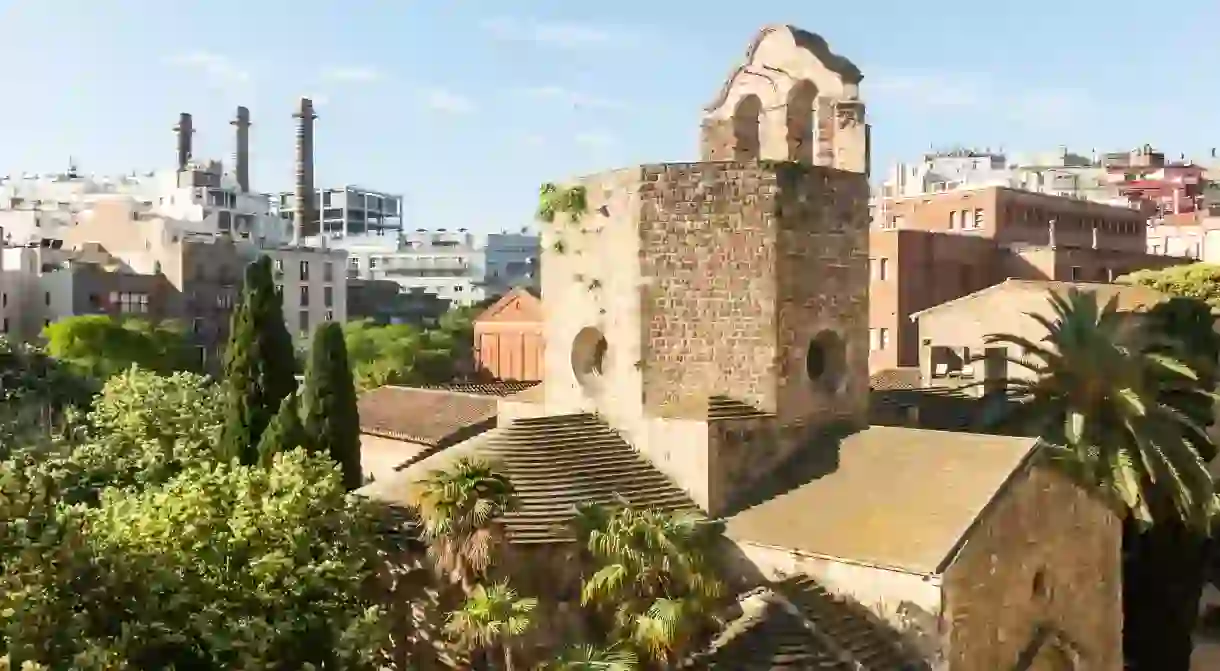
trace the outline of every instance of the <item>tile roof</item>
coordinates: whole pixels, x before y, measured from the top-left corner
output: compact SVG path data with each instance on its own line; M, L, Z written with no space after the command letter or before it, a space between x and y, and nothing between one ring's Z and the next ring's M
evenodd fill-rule
M880 371L871 375L869 383L872 390L879 391L912 390L921 387L921 370L917 367L900 367Z
M494 426L498 409L497 397L441 390L391 386L385 386L366 392L360 396L358 403L361 431L368 434L414 442L433 447L441 447L455 443Z
M584 414L517 419L505 426L478 437L461 446L451 448L417 462L393 476L362 489L363 495L386 502L412 503L418 494L418 482L434 470L443 469L463 456L489 460L515 484L520 504L519 509L504 518L508 538L514 543L545 543L571 540L566 524L576 504L588 502L619 503L668 510L698 510L687 494L638 453L614 431L595 416Z
M728 518L726 534L735 540L929 575L941 573L971 526L1032 452L1037 439L877 426L847 436L839 445L836 468L820 476L808 472L818 460L803 453L784 474L797 486Z
M1102 304L1112 298L1117 298L1117 309L1121 312L1137 312L1144 311L1169 299L1168 295L1153 289L1138 285L1109 284L1104 283L1009 279L1000 283L969 294L911 314L910 319L915 320L924 314L940 311L951 306L957 306L987 296L1004 293L1033 293L1044 295L1049 292L1064 295L1072 289L1097 295Z
M928 669L929 665L912 646L903 642L899 633L855 602L829 593L811 578L799 576L754 592L742 600L742 616L730 623L708 650L694 657L684 668L702 670L774 671L815 669L829 671L912 671Z
M503 397L513 395L530 389L539 385L538 381L490 381L488 382L454 383L435 385L426 385L418 388L424 389Z

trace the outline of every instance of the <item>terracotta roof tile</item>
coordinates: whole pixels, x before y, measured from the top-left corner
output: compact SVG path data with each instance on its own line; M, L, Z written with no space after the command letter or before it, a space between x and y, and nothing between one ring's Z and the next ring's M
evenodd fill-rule
M742 599L742 616L732 622L708 650L694 657L684 668L701 670L774 671L816 669L830 671L911 671L928 669L929 665L912 645L903 641L899 633L856 602L829 593L810 577L798 576L754 592Z
M725 532L734 540L932 575L940 572L974 522L1032 453L1036 439L881 426L874 426L843 438L838 448L837 468L825 474L802 472L804 462L814 463L809 454L799 455L783 473L797 486L728 518Z
M498 408L497 397L442 390L386 386L363 393L358 402L361 432L413 442L433 447L440 447L457 442L494 426Z
M921 384L921 370L916 367L901 367L879 371L870 376L870 389L880 391L912 390L918 388Z
M430 385L419 387L423 389L438 390L501 397L509 396L539 386L539 381L493 381L478 383L454 383L439 385Z
M571 540L567 525L576 504L588 502L617 503L668 510L698 510L687 494L643 457L609 427L594 416L581 414L520 419L474 439L471 444L442 451L360 491L369 497L389 503L411 504L417 497L419 480L465 456L492 461L516 486L520 507L503 520L510 540L516 543L547 543Z

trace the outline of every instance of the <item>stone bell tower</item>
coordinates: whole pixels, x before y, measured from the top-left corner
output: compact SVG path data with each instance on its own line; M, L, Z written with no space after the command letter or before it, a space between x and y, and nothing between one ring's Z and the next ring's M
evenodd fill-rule
M818 433L831 426L864 426L867 406L868 308L868 132L857 88L862 75L848 60L831 53L823 39L793 27L766 27L751 44L744 65L734 70L704 115L701 162L644 165L582 178L589 212L577 220L559 218L544 231L545 399L546 413L596 412L713 515L727 511L801 450L818 450Z

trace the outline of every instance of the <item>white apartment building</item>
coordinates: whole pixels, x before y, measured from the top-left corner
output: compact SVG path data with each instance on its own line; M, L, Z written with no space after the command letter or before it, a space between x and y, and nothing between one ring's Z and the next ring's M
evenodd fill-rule
M450 230L439 228L409 231L396 238L376 235L347 238L333 242L348 251L347 277L354 279L392 280L406 291L423 291L460 305L470 305L503 293L516 286L538 286L539 237L529 232L477 235L465 229Z
M403 196L349 185L337 188L317 189L314 202L321 225L321 230L329 241L341 240L350 237L383 237L396 238L403 231ZM272 198L272 211L285 222L292 223L295 200L293 192L282 192Z
M0 226L5 230L5 242L19 246L33 240L63 238L63 228L72 226L80 215L91 210L96 202L117 196L129 197L136 205L137 211L178 221L195 233L222 233L261 244L274 245L290 239L290 230L272 212L268 195L242 191L233 174L226 172L221 161L188 162L184 170L165 170L111 177L82 176L74 167L63 173L0 178Z

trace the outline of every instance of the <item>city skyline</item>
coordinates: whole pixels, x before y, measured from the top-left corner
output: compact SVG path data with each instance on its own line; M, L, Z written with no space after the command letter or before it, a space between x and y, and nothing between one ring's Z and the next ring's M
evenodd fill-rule
M53 7L21 0L0 3L0 51L12 65L6 74L17 103L0 110L0 123L10 131L0 147L0 175L65 170L72 156L86 173L108 174L172 167L174 145L171 128L180 111L195 115L197 158L231 159L232 135L228 122L239 103L252 109L252 187L265 193L285 190L292 181L292 111L295 98L307 94L317 102L317 185L349 183L405 195L406 227L468 227L480 233L529 224L538 183L645 161L696 159L699 113L728 73L723 64L741 61L740 46L757 24L782 20L820 30L838 52L850 55L865 72L863 94L874 129L874 182L894 160L914 160L931 146L1004 146L1009 152L1050 150L1059 145L1108 151L1148 142L1169 153L1203 156L1216 141L1198 134L1214 96L1193 82L1204 81L1203 64L1220 51L1205 33L1220 9L1200 1L1173 41L1191 48L1146 50L1119 69L1113 45L1139 45L1148 29L1132 2L1058 4L1037 1L1012 8L946 3L935 14L899 3L814 9L791 1L702 11L630 2L612 8L576 8L548 0L517 9L491 12L465 1L448 6L351 4L340 7L238 4L229 0L172 7L131 0L100 6L70 1ZM1146 97L1136 95L1139 81L1148 81Z

